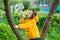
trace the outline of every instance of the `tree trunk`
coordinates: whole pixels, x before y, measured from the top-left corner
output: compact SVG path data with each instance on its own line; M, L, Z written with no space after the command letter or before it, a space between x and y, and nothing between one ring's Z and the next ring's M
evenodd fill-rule
M56 8L59 3L59 0L54 0L49 13L44 24L42 29L41 40L44 40L46 34L48 30L50 24L52 20L52 16L53 16Z
M20 36L16 28L14 28L15 24L11 17L10 6L9 0L3 0L4 2L4 4L6 15L8 22L11 27L12 30L16 36L18 40L23 40L23 37L22 39L21 34Z

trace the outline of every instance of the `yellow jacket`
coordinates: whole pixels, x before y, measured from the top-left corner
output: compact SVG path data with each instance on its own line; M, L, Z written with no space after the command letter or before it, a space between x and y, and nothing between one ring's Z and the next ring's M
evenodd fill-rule
M28 37L28 39L40 38L40 35L37 27L36 22L38 22L38 17L37 16L32 19L23 20L25 19L23 18L20 19L20 25L19 23L18 28L23 29L25 29L27 37Z

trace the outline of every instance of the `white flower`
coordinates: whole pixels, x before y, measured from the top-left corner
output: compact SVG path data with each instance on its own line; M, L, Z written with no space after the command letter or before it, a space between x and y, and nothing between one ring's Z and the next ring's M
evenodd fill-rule
M23 4L17 4L15 5L15 9L16 11L20 10L20 12L23 8L24 10L24 8Z

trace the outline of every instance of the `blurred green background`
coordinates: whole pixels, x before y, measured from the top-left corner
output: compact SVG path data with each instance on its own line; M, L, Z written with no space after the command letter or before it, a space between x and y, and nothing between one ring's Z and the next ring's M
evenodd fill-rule
M18 4L23 4L24 8L23 10L22 8L22 10L25 15L26 16L28 12L29 9L34 10L38 11L37 12L37 14L39 18L39 22L37 24L39 31L41 34L42 27L49 12L43 12L39 11L41 10L40 6L39 6L42 1L42 5L43 4L45 3L43 2L44 0L36 0L34 1L33 5L31 5L31 1L33 0L9 0L10 4L10 6L14 7L10 9L12 10L11 15L14 21L17 25L21 22L19 22L20 18L20 14L19 16L20 12L21 11L16 11L15 9L15 5ZM16 36L15 36L10 27L7 21L6 14L5 16L5 11L4 7L3 0L0 0L0 40L17 40ZM45 40L60 40L60 20L59 16L60 18L60 13L56 12L55 13L53 17L52 15L52 22L48 30L48 33L46 35ZM24 39L27 40L27 38L24 30L20 30L19 28L18 32L19 31ZM50 9L51 3L53 0L45 0L46 2L45 2L49 7ZM32 6L34 5L36 5L37 6ZM20 10L20 9L19 8L19 10ZM26 17L25 18L26 20Z

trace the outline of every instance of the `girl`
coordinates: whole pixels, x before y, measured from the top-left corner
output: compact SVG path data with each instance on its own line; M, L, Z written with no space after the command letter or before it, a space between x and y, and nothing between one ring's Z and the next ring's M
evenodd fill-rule
M37 13L33 10L34 11L30 10L28 13L28 16L26 20L24 20L23 14L22 17L20 20L20 24L18 24L18 28L20 29L24 29L26 31L26 35L28 39L29 40L41 40L40 37L40 36L36 23L38 22L38 18ZM17 27L17 26L16 25L16 27Z

